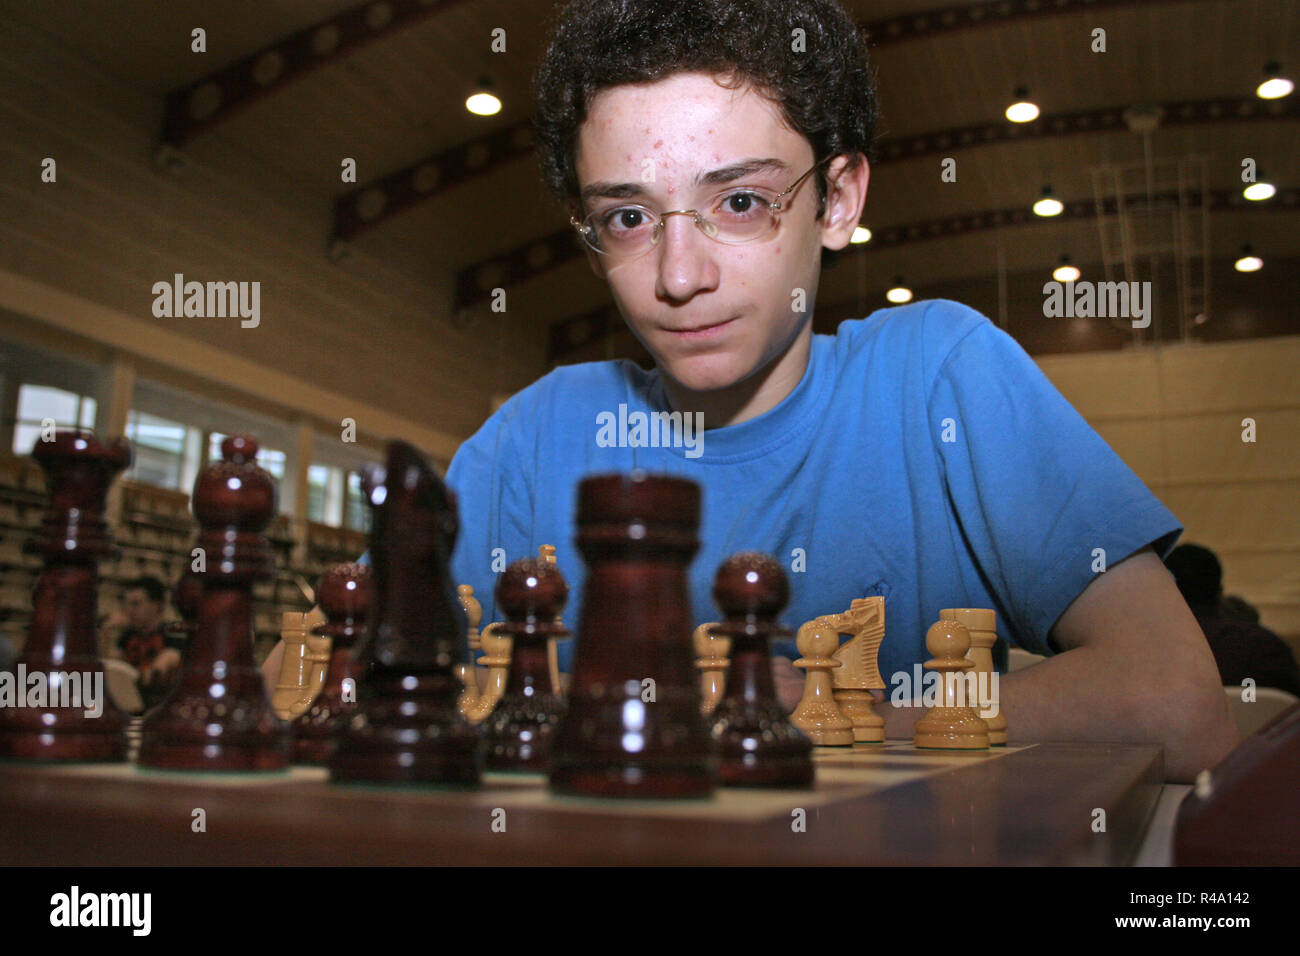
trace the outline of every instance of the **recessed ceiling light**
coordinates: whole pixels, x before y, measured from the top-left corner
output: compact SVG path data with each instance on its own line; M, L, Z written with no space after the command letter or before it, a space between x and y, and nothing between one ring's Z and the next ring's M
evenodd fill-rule
M1053 196L1051 186L1050 185L1043 187L1042 197L1034 203L1032 208L1034 213L1041 217L1052 217L1060 214L1064 208L1063 204Z
M1262 259L1254 255L1250 245L1245 245L1242 249L1242 255L1234 262L1234 267L1237 271L1246 273L1258 271L1263 267Z
M1006 108L1005 114L1007 119L1016 123L1026 123L1035 120L1040 114L1039 106L1029 100L1027 88L1019 87L1013 93L1013 103Z
M1266 79L1256 88L1257 96L1264 99L1278 99L1288 95L1294 90L1294 83L1289 79L1280 75L1281 71L1280 64L1271 61L1265 68Z

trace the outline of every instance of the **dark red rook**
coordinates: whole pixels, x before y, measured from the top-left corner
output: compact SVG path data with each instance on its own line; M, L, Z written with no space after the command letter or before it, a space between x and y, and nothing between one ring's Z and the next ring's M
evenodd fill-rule
M364 484L374 517L369 551L374 575L374 597L366 641L360 653L361 676L356 710L339 728L329 766L334 781L403 784L476 785L482 773L477 734L460 713L457 704L463 688L455 666L467 659L466 620L450 578L449 561L459 526L454 500L420 452L404 442L391 442L384 469L371 469Z
M715 576L714 597L726 620L713 631L731 639L730 663L723 696L712 715L712 732L720 751L720 781L724 786L743 787L800 788L813 785L812 741L791 724L777 696L772 675L770 640L790 633L776 624L776 617L788 602L789 590L785 572L773 558L761 553L743 552L726 559Z
M511 662L504 695L484 724L487 769L498 771L546 773L549 769L553 732L564 711L564 699L552 685L547 655L548 640L569 637L568 629L554 622L567 600L568 586L559 570L548 562L536 558L512 562L496 585L496 601L508 619L497 630L512 638Z
M361 671L354 652L363 632L373 598L373 577L369 566L348 562L332 567L321 576L316 589L316 599L327 620L312 633L331 638L330 660L321 690L311 705L293 724L295 763L325 765L333 749L335 732L356 707L356 687Z
M694 481L636 473L586 478L579 487L577 542L588 568L568 709L557 730L550 783L558 793L604 797L702 797L715 788L716 764L709 732L700 712L699 690L691 642L693 626L685 572L698 547L700 488Z
M276 492L272 476L256 465L257 442L247 435L233 435L222 442L222 460L207 467L196 480L191 506L200 526L198 545L202 552L201 589L196 630L184 654L178 681L167 699L144 717L139 765L163 769L214 771L256 771L285 769L289 756L289 730L272 711L253 653L253 584L274 574L274 551L263 532L275 514Z
M51 502L36 537L24 545L27 552L41 555L44 567L34 590L33 617L24 647L15 665L15 699L0 707L0 757L23 760L109 762L125 760L127 750L125 732L128 720L108 695L97 644L98 562L117 555L103 516L108 489L114 479L131 461L130 445L122 438L105 446L88 431L56 431L50 441L38 440L31 455L44 471ZM46 688L43 702L37 688L42 680Z

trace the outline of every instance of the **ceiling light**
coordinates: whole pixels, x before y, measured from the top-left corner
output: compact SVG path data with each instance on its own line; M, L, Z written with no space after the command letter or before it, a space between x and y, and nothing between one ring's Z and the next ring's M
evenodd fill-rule
M1266 65L1264 72L1267 78L1256 88L1257 96L1264 99L1278 99L1288 95L1294 90L1294 83L1289 79L1280 75L1281 69L1279 63L1271 62Z
M1246 245L1242 247L1242 256L1235 261L1234 267L1237 271L1245 273L1258 271L1263 267L1262 259L1254 255L1250 245Z
M502 105L499 98L491 92L492 85L489 79L484 78L479 81L475 92L466 99L465 106L468 111L474 114L482 116L489 116L497 114L501 109Z
M1063 255L1058 266L1053 273L1053 279L1058 282L1064 283L1077 281L1081 275L1081 271L1071 263L1069 255Z
M871 240L872 234L868 228L861 226L857 226L854 230L850 242L858 244L865 243Z
M1263 201L1272 198L1276 193L1276 187L1270 183L1261 181L1250 184L1245 187L1243 191L1244 198L1251 201Z
M1051 186L1050 185L1043 187L1042 197L1034 203L1032 208L1034 213L1041 217L1052 217L1060 214L1064 208L1063 204L1053 196Z
M912 290L903 285L903 281L901 277L895 278L893 286L886 292L886 297L889 302L896 304L903 304L912 300L913 296Z
M1023 86L1015 90L1013 94L1014 102L1006 108L1005 114L1007 119L1016 123L1026 123L1034 120L1040 115L1039 107L1028 99L1028 91Z

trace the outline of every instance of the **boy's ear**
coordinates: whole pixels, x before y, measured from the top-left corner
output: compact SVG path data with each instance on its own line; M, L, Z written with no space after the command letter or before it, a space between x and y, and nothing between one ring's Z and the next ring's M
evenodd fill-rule
M836 157L828 171L828 184L827 209L822 222L824 247L837 251L848 245L854 230L858 226L865 203L871 167L863 154L857 166L847 170L848 156Z

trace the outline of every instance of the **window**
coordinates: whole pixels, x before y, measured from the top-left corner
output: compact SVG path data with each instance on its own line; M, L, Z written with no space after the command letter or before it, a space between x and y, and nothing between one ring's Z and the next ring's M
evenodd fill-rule
M371 515L362 486L360 473L354 471L347 474L347 490L345 527L370 533Z
M307 514L308 520L337 527L342 524L344 473L340 468L312 463L308 469L308 503Z
M134 446L134 463L125 476L130 480L175 490L188 490L183 487L186 464L187 428L184 424L133 410L128 415L127 436Z
M32 384L22 384L19 390L17 415L14 428L13 452L25 455L30 454L39 438L45 421L52 419L57 427L94 429L97 403L93 397L81 395L54 387Z

